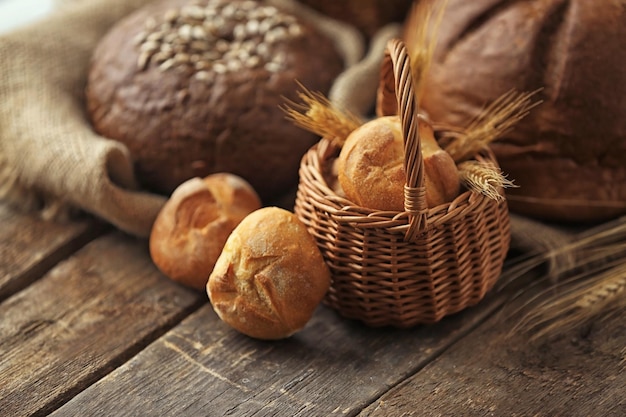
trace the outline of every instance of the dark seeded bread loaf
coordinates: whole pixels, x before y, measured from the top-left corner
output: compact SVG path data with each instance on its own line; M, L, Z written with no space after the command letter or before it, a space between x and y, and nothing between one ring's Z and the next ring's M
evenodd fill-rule
M327 92L334 79L343 69L343 63L333 44L310 24L261 1L247 0L165 0L146 6L119 22L101 41L94 53L86 91L88 111L95 130L102 135L125 143L136 161L136 174L144 188L167 195L185 180L218 172L230 172L247 180L264 200L278 197L297 183L297 172L301 155L318 139L292 125L279 107L288 99L296 99L297 81L313 91Z
M437 47L424 94L423 107L435 121L465 126L487 104L509 90L529 91L544 88L536 98L545 101L493 147L501 167L519 187L507 191L511 210L541 219L575 221L598 221L626 213L626 41L626 2L607 0L534 0L515 2L500 0L450 0L437 33Z

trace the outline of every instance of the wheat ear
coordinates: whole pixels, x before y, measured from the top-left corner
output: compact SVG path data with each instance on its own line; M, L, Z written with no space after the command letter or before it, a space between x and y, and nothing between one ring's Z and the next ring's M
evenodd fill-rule
M613 314L622 313L626 310L626 218L621 218L580 234L571 243L534 257L539 261L548 259L556 254L571 253L577 258L574 266L560 274L568 276L558 283L541 290L507 316L511 317L523 313L511 330L511 334L523 334L533 341L559 336L576 327L597 320L609 317ZM546 280L534 281L537 285ZM527 290L518 294L520 297Z
M506 177L498 167L492 163L469 160L461 163L457 166L462 183L470 190L484 195L493 200L500 201L505 198L500 189L506 188L515 187L514 183Z
M341 147L350 133L358 127L363 124L362 120L354 114L340 109L321 93L311 91L301 86L302 91L298 92L298 96L302 101L302 103L296 103L292 101L287 101L287 104L282 107L288 118L297 126L329 140L336 146Z
M530 113L533 108L539 105L541 101L532 101L533 98L541 89L530 92L522 92L510 91L504 94L489 105L472 121L468 127L451 135L450 140L446 145L445 150L453 157L455 161L460 162L471 158L495 140L499 138Z
M405 25L408 29L405 34L404 40L410 60L411 74L416 97L416 102L420 103L423 90L423 81L430 68L436 44L436 37L432 35L437 33L437 30L442 20L443 13L446 7L447 0L439 3L439 8L435 11L433 0L427 0L414 3L407 18Z
M542 300L536 300L533 304L533 309L527 314L513 327L512 332L527 334L532 341L558 336L576 327L604 317L608 317L612 312L623 311L626 307L626 263L612 266L601 272L585 273L562 283L556 288L552 288L551 292L557 291L554 295ZM570 281L581 281L574 286Z

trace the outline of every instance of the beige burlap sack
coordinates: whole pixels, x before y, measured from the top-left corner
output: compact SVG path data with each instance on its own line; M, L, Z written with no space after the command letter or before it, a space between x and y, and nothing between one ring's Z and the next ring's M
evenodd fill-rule
M0 199L25 209L37 209L47 218L62 218L72 207L92 214L133 235L147 237L155 217L165 201L165 197L138 190L129 153L123 144L95 135L85 115L84 90L92 51L101 38L117 20L152 0L57 0L56 11L45 19L0 37ZM356 29L324 17L291 0L268 0L312 20L337 43L348 67L361 60L365 44Z
M116 0L112 1L78 2L72 7L66 6L45 19L0 37L0 150L0 198L24 208L44 208L43 214L52 218L62 211L63 206L77 207L100 217L133 234L145 235L165 198L137 190L131 162L127 149L116 142L102 138L94 134L84 114L84 89L89 61L94 46L106 31L122 16L145 4L150 0Z

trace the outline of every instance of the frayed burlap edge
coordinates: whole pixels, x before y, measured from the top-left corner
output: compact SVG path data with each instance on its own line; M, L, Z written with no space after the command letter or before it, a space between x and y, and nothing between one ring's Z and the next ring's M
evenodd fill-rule
M86 120L83 93L92 51L99 40L118 20L152 0L101 0L95 1L57 0L57 9L47 18L0 37L0 56L7 57L0 64L0 147L0 199L22 210L35 210L44 218L56 221L69 218L73 212L83 211L96 216L133 235L148 237L153 222L165 201L165 197L138 190L128 150L121 144L96 135ZM348 68L360 60L364 50L364 40L356 28L321 15L294 0L266 0L313 22L335 42Z

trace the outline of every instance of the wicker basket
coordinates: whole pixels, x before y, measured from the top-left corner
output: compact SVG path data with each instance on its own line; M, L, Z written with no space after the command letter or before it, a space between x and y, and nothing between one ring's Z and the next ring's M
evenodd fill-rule
M341 151L325 137L304 155L300 169L300 181L294 210L315 238L331 271L333 282L324 302L345 317L359 320L372 327L384 326L405 327L438 322L445 316L458 312L481 301L499 277L510 242L509 217L506 201L497 201L475 192L465 191L452 202L428 209L424 197L422 156L417 129L417 112L406 49L400 40L389 42L387 50L395 84L391 87L400 115L405 141L405 164L407 180L405 187L405 212L382 212L358 206L335 193L329 185L333 161ZM492 153L484 150L476 159L497 163Z

